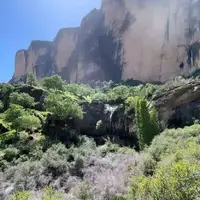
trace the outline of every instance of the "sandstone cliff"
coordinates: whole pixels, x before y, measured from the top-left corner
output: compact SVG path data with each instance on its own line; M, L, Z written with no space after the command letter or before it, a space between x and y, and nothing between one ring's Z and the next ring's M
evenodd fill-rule
M142 81L159 81L163 82L179 74L188 75L200 66L200 46L199 42L200 36L200 0L102 0L102 5L99 10L95 9L90 12L83 20L79 28L68 28L60 30L53 42L33 41L27 50L21 50L16 53L14 78L22 76L31 71L35 73L38 78L51 75L56 73L62 75L63 78L71 82L86 82L92 80L112 80L117 81L131 78Z

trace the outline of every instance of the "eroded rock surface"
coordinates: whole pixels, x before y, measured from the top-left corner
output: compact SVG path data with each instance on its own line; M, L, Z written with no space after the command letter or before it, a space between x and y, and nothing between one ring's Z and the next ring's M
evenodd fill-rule
M134 124L134 116L127 116L125 113L125 109L123 105L114 105L105 104L101 102L94 102L90 103L86 102L82 104L84 113L84 118L80 120L74 119L65 121L57 119L54 115L49 115L46 122L44 126L44 132L48 135L53 138L58 138L64 141L72 141L76 142L76 133L87 136L95 139L98 144L104 143L106 139L110 139L120 144L133 146L137 147L136 128Z
M165 125L170 128L173 127L177 128L179 127L183 127L187 125L191 125L195 123L195 120L200 120L200 114L199 116L200 110L200 81L191 81L193 82L187 84L168 91L164 93L160 96L155 99L154 99L156 107L158 110L159 116L162 121L164 126Z
M60 30L53 42L34 41L27 50L21 50L16 53L14 78L25 75L28 72L34 72L38 78L55 74L60 74L66 80L70 82L87 82L93 80L110 80L117 81L131 78L142 81L158 81L163 82L179 74L183 74L187 76L200 67L200 45L199 41L200 37L200 0L102 0L101 8L92 10L82 21L80 27L76 28L66 28Z

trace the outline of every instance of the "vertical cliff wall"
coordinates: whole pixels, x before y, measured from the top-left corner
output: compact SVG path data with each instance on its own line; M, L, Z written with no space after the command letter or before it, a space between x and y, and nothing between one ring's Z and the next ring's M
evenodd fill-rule
M24 75L25 73L26 75L27 70L26 72L27 60L27 51L25 50L20 50L16 53L15 62L15 70L14 77L20 77Z
M92 80L112 80L117 81L131 78L143 81L158 81L163 82L174 76L181 74L188 75L200 67L200 45L199 41L200 37L200 0L102 0L101 8L92 10L83 20L79 28L66 28L59 31L53 42L46 42L38 41L32 42L28 50L17 51L15 63L15 72L14 77L22 76L28 72L32 71L39 78L57 73L70 82L86 82Z
M55 58L54 56L56 68L58 73L61 73L63 68L66 68L68 64L70 58L76 46L78 37L79 29L80 28L64 28L59 31L55 39L54 38L55 52Z
M143 1L126 1L129 10L136 20L134 22L123 35L125 53L124 57L126 61L126 67L124 67L123 75L124 79L131 78L147 81L165 81L172 77L181 73L188 74L191 66L188 65L188 47L195 42L193 37L189 33L192 29L196 32L198 30L194 30L194 26L199 25L199 17L195 14L196 4L200 1L185 0L151 0L147 1L141 0Z

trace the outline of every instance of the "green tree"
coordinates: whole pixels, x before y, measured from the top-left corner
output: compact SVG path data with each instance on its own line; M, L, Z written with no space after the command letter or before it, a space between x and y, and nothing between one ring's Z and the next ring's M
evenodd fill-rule
M28 73L27 75L26 84L33 86L36 86L37 84L37 82L36 78L33 73Z
M21 93L13 92L10 96L10 104L15 104L23 106L25 108L33 108L35 106L35 102L34 98L29 95L30 94L25 93Z
M9 109L5 112L5 120L8 122L13 122L19 117L23 115L25 115L26 112L25 111L23 107L19 105L13 104L12 104Z
M82 118L83 116L83 112L81 107L77 103L73 101L69 98L65 98L64 96L56 94L50 94L45 100L45 106L47 110L47 111L51 112L55 115L61 119L79 118Z
M147 102L146 100L142 98L138 98L136 102L136 108L135 113L136 117L137 135L139 142L140 149L143 149L145 146L150 144L155 135L157 135L159 131L158 126L158 124L156 112L154 109L151 114L150 111L148 107Z
M2 100L4 104L4 107L7 108L9 107L9 98L10 94L14 91L14 86L10 84L0 84L0 92L3 98Z
M15 129L20 131L21 130L31 130L29 131L33 132L33 130L38 128L41 127L41 123L39 119L37 117L30 115L24 115L20 117L19 117L16 119L14 124L12 125L16 128Z
M53 76L44 78L43 80L42 78L42 83L43 87L47 88L48 89L60 90L64 90L64 82L60 76L56 75Z
M160 129L159 121L158 117L158 113L156 109L154 107L150 112L150 118L151 122L150 120L151 126L151 131L153 136L157 135L158 133L159 135Z

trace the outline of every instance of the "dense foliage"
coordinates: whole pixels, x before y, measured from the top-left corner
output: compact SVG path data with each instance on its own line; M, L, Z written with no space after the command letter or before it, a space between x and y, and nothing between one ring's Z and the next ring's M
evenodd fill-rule
M34 98L29 95L30 94L25 93L21 93L13 92L12 94L11 92L10 99L10 104L15 104L23 106L25 108L32 108L36 105L35 104Z
M165 94L166 92L186 84L195 82L195 80L178 78L163 85L143 84L136 86L103 83L103 87L91 87L81 84L67 84L58 76L49 77L37 82L33 74L29 74L25 84L18 85L0 84L0 200L28 200L32 199L43 200L154 200L196 200L200 198L200 125L196 124L182 129L166 129L160 134L158 113L154 106L154 99ZM133 127L136 138L132 146L137 146L137 140L140 148L138 152L133 148L125 146L116 140L108 137L103 137L103 142L95 139L105 134L109 135L109 130L106 126L104 117L114 120L116 108L123 113L127 120L130 120ZM91 118L90 114L86 113L90 106L105 105L112 110L97 121L91 121L87 126L94 126L97 134L92 136L90 132L83 133L89 136L83 136L77 127L77 123L81 124ZM50 137L50 133L57 135L53 132L62 133L65 140L59 140L59 137ZM122 126L116 122L110 121L108 126ZM97 112L102 112L98 107ZM128 133L120 133L124 136Z
M37 81L36 78L33 73L29 73L27 74L26 83L31 86L36 86L37 85Z
M136 101L136 118L137 134L139 141L140 149L144 149L145 145L150 145L151 142L155 135L157 135L159 132L159 127L157 115L157 114L154 108L152 111L151 111L147 104L148 103L145 99L141 98L137 98Z
M83 112L81 108L78 104L78 103L71 99L63 95L52 93L45 99L45 107L47 110L47 111L51 112L58 117L62 119L77 118L82 118L83 116Z
M56 76L48 77L44 78L42 81L43 88L44 87L48 89L63 90L64 84L63 80L58 75L54 75Z

